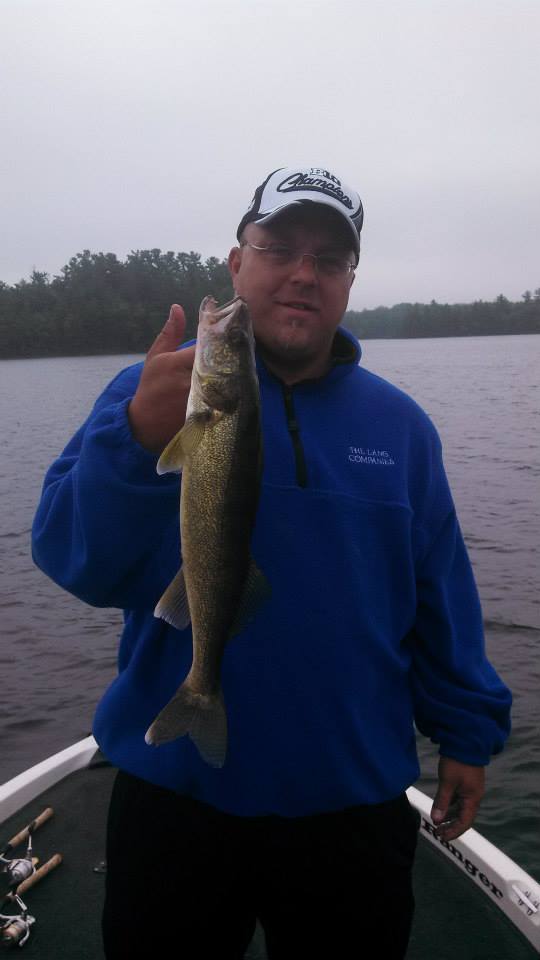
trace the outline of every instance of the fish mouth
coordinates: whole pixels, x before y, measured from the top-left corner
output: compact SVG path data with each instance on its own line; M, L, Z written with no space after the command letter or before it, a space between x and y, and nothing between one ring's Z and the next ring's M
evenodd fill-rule
M231 319L235 314L240 313L241 307L245 307L245 303L239 295L222 304L218 304L214 297L210 295L204 298L200 306L200 315L205 314L211 323L218 323L223 320Z
M254 338L251 320L245 303L239 295L221 305L210 295L203 299L200 307L194 368L200 377L224 377L230 375L237 375L243 362L242 358L254 353Z
M225 333L232 324L244 328L249 325L249 319L245 303L239 295L222 304L218 304L214 297L208 296L202 300L199 312L199 324L203 324L208 329L217 334Z
M234 297L222 304L219 308L220 311L227 309L233 305L237 303L245 303L239 295L235 295Z

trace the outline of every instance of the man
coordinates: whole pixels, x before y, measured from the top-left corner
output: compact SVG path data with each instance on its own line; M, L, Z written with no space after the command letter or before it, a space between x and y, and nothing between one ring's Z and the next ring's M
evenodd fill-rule
M263 422L264 476L251 549L272 586L272 597L252 623L227 645L221 674L229 724L228 759L221 770L206 765L187 736L158 748L145 745L144 732L190 669L191 637L153 618L153 608L178 567L178 477L156 475L156 458L184 421L195 347L178 350L185 329L182 308L175 305L143 364L121 372L98 400L90 417L49 471L34 526L35 560L52 578L89 603L124 607L126 622L120 650L118 676L98 707L94 732L106 755L120 768L111 803L108 832L108 875L103 936L107 958L176 955L186 958L242 958L258 915L265 929L269 958L376 956L391 960L405 955L413 908L411 876L418 822L403 792L419 776L413 723L440 745L439 787L432 812L441 837L452 840L471 825L483 793L484 767L508 734L510 695L485 658L478 598L444 472L439 441L432 423L409 397L359 366L360 346L340 325L358 262L363 213L359 196L334 174L321 168L275 170L261 185L240 224L229 262L234 288L248 306L256 336Z

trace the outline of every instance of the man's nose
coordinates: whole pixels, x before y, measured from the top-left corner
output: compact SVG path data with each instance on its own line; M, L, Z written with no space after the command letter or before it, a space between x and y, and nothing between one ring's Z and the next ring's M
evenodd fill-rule
M291 279L295 279L305 283L318 283L318 277L317 256L312 254L304 253L299 256L298 260L294 265L291 275Z

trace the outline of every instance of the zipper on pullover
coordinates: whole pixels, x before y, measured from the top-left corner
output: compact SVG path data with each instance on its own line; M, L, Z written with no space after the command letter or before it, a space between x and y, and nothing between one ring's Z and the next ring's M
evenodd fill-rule
M307 487L308 482L306 461L300 435L300 428L295 416L292 388L282 383L282 388L288 429L290 434L294 452L296 469L296 479L299 486L303 488Z

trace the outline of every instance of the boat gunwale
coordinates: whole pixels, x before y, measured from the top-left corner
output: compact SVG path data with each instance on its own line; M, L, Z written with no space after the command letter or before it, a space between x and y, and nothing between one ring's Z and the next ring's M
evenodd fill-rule
M432 804L431 798L416 788L411 786L406 792L410 803L421 814L420 836L474 883L526 938L535 949L540 953L540 885L515 862L472 827L459 838L450 842L442 841L437 837L429 814ZM90 735L29 768L0 786L0 825L29 803L70 774L88 767L99 748L94 736ZM536 912L528 906L527 901L537 908ZM520 899L521 893L527 899Z

